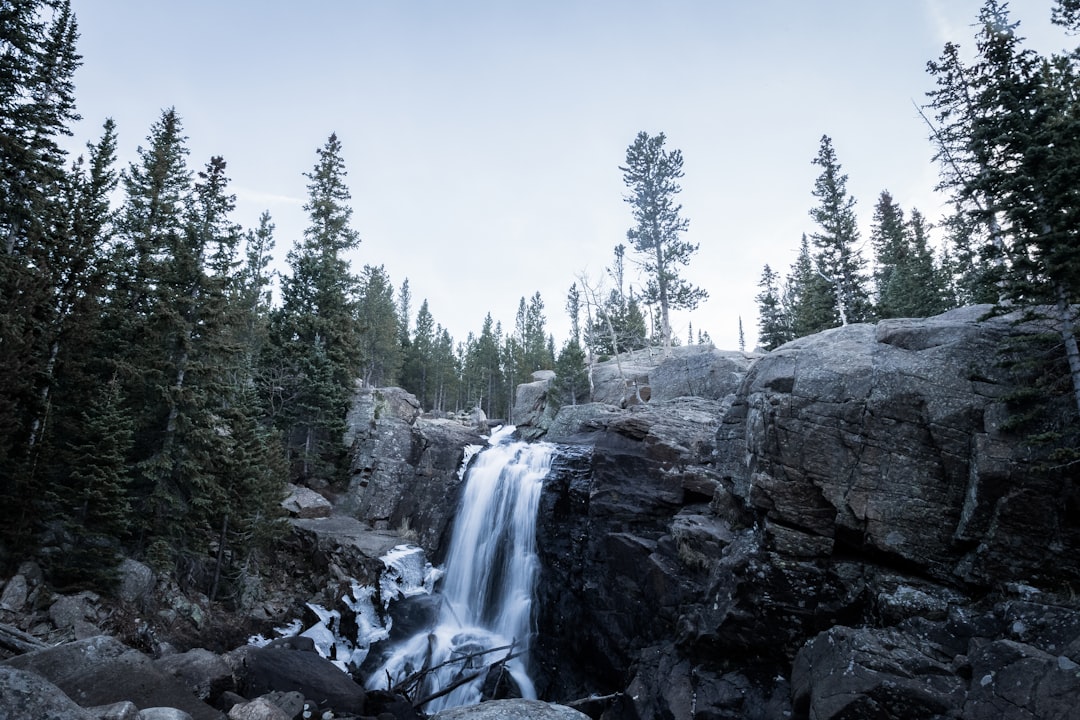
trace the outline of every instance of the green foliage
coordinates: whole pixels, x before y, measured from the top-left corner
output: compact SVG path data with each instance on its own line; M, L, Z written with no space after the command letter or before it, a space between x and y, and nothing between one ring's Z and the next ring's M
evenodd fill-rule
M647 282L643 295L645 303L658 305L660 314L660 333L664 347L672 345L670 311L677 309L692 310L709 296L706 291L692 285L680 276L680 269L688 264L699 246L680 239L688 227L688 220L681 216L682 207L674 199L681 190L678 180L683 177L681 150L665 150L666 137L663 133L653 136L641 131L627 150L625 165L620 167L629 194L623 199L631 206L635 225L626 234L647 277Z
M555 406L570 405L576 405L590 400L590 384L587 364L584 350L576 340L572 339L565 344L560 352L555 364L556 377L553 386Z
M778 274L766 263L758 287L762 289L755 298L759 308L758 331L758 341L763 350L770 351L794 338L789 315L785 312L780 294Z
M366 383L377 386L395 385L403 362L403 351L400 339L400 321L394 299L394 288L384 268L366 265L361 272L357 313L359 329L361 376Z
M928 227L921 213L914 209L906 222L903 211L887 191L883 191L875 208L871 239L875 252L876 266L874 276L877 289L876 315L880 318L909 317L927 317L944 311L948 306L948 294L942 271L936 266L928 244Z
M822 136L819 152L813 163L823 169L815 182L813 193L819 204L810 210L810 216L818 224L819 230L810 236L816 252L811 257L814 271L826 281L827 289L835 307L833 326L870 319L871 310L864 272L865 262L859 251L860 239L854 211L855 200L846 191L847 176L843 174L830 137Z
M835 297L828 282L816 271L811 257L808 238L803 234L800 245L800 252L790 270L783 293L783 305L790 324L790 333L795 338L813 334L835 326L836 319L835 306Z
M351 212L340 140L333 133L319 151L316 165L308 175L309 200L305 206L310 221L302 239L297 240L287 257L291 273L282 278L282 304L272 322L270 357L266 360L284 386L279 396L286 399L274 415L291 457L294 476L306 480L318 478L333 482L343 478L344 449L341 442L347 410L360 369L362 353L357 307L361 283L350 271L345 253L359 245L359 235L349 227Z
M1072 380L1074 400L1080 410L1080 350L1077 346L1075 306L1080 299L1080 105L1080 54L1044 56L1025 48L1004 2L987 0L979 14L975 61L964 64L956 46L947 44L939 60L928 65L938 85L929 95L936 125L937 157L942 163L942 187L951 191L958 211L966 215L976 234L977 254L991 269L979 275L994 282L999 300L1014 304L1046 306L1059 331ZM1054 20L1065 25L1075 24L1077 10L1070 1L1057 5Z

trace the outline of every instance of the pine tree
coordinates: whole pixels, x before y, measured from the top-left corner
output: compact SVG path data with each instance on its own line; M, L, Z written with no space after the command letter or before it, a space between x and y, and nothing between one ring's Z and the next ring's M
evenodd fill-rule
M627 150L626 165L620 167L624 182L631 193L623 199L631 205L635 224L626 235L641 261L647 280L644 296L647 303L657 303L660 315L659 329L664 349L670 348L672 341L670 311L679 309L692 310L708 297L707 291L692 285L680 276L680 269L688 264L698 246L679 238L688 226L688 220L681 217L681 206L675 202L675 197L681 190L678 180L683 176L681 151L664 149L665 135L650 136L641 131Z
M810 251L808 238L804 234L801 239L799 253L789 272L783 293L783 307L790 324L790 331L793 338L803 337L835 326L836 318L835 294L830 284L817 272Z
M41 449L40 441L47 415L55 358L56 328L64 321L53 301L59 280L53 262L69 240L56 228L65 226L66 156L58 137L71 134L70 123L78 119L74 106L73 75L80 62L75 45L79 33L68 0L39 1L27 0L0 8L3 50L0 54L0 339L0 473L0 523L3 535L20 544L27 542L32 523L38 516L33 499L37 496L33 471Z
M823 169L815 183L813 194L820 203L809 212L820 230L810 236L816 250L812 258L815 271L826 280L835 305L836 323L845 325L851 322L860 322L870 318L870 302L863 271L865 263L859 252L859 237L854 210L855 201L846 191L847 176L843 174L830 138L822 136L819 152L813 163Z
M319 158L308 177L309 200L304 206L309 216L309 225L287 255L290 273L282 278L282 304L273 324L274 349L290 389L281 395L288 398L276 416L291 456L294 474L303 479L339 480L344 471L344 451L342 440L347 412L359 371L360 346L356 307L359 290L358 278L351 273L345 254L359 245L360 238L350 226L352 212L340 142L334 133L317 153Z
M792 339L791 321L782 304L779 285L779 275L766 263L758 287L762 289L755 298L758 304L758 342L764 350L770 351Z
M579 342L575 338L571 338L562 348L556 360L554 369L556 376L553 387L556 405L576 405L588 401L590 396L590 385L585 353Z
M1075 403L1080 411L1080 351L1076 335L1076 305L1080 297L1080 204L1075 195L1080 183L1080 115L1076 111L1076 98L1080 88L1077 54L1046 57L1024 47L1004 3L988 0L980 11L975 63L964 66L954 45L947 46L940 61L929 65L938 87L930 95L936 121L935 136L943 171L942 185L953 191L956 204L984 229L981 254L988 257L997 274L999 295L1003 301L1049 307L1067 358ZM1059 3L1054 20L1067 25L1077 17L1071 3Z
M415 395L424 409L432 409L434 397L432 380L436 341L435 330L435 322L425 297L417 313L413 332L405 362L402 384L405 389Z
M361 348L361 376L366 383L378 386L392 385L396 383L403 362L402 347L400 340L401 323L394 300L394 288L383 266L375 267L366 264L361 273L357 314L359 322L359 336Z
M127 456L133 437L133 422L123 406L122 388L115 377L95 391L86 402L78 428L78 434L58 449L70 471L62 483L50 488L49 496L68 540L58 553L48 559L47 567L51 580L61 586L109 590L116 577L116 567L120 558L120 540L130 528L132 508L129 498L130 477Z

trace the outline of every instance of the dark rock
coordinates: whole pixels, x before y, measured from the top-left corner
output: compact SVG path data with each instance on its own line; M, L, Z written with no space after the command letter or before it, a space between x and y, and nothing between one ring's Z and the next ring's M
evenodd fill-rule
M909 635L898 631L859 629L837 626L811 640L797 655L792 672L792 695L796 712L819 720L904 717L933 717L948 715L963 705L967 684L952 672L950 655L939 653L935 647L922 645Z
M188 713L196 720L220 720L222 714L199 700L185 684L156 670L150 658L110 637L99 636L14 657L2 663L11 667L36 673L56 685L73 700L85 707L130 700L142 709L161 706L178 708Z
M154 662L155 667L162 672L175 677L187 685L199 699L212 704L217 704L217 700L224 692L235 690L235 685L231 668L216 654L204 649L194 649L189 651L160 658Z
M353 442L350 485L336 503L338 512L361 518L377 529L394 530L421 546L432 558L442 546L455 510L457 497L462 480L459 474L466 446L486 443L476 429L455 420L421 417L419 405L414 397L396 387L358 393L351 416L350 432Z
M97 717L78 705L59 688L35 673L0 665L0 720L96 720Z
M256 697L271 692L298 692L321 709L331 709L336 712L362 714L364 710L365 692L351 677L337 668L334 664L315 653L283 649L254 648L247 653L242 677L238 678L241 692L245 697Z
M1063 720L1076 717L1080 695L1080 664L1064 655L1052 655L1029 645L1009 640L998 640L975 648L970 654L971 672L971 685L962 716L967 720L1027 720L1031 718L1057 718Z
M423 720L426 716L415 709L411 703L403 696L383 691L368 691L366 713L369 715L390 720Z

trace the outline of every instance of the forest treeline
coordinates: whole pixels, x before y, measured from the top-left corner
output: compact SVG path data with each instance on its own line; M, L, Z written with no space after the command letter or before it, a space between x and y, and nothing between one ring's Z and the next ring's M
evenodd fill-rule
M394 281L382 265L351 266L346 257L361 243L352 214L341 140L333 133L318 150L307 174L306 229L290 241L283 272L274 273L275 226L266 212L252 229L237 225L225 159L191 160L180 112L164 109L128 167L117 167L116 128L110 119L80 157L71 158L61 143L78 117L75 100L78 31L68 0L30 0L0 5L4 50L0 57L0 535L0 566L36 554L55 585L102 587L120 556L137 556L212 597L235 598L282 530L280 504L288 480L320 487L345 481L347 458L342 442L347 409L358 384L404 386L431 412L482 410L491 418L509 419L515 388L539 369L556 369L556 402L571 404L590 400L590 367L608 355L648 347L710 341L706 332L674 337L669 311L691 310L707 296L680 275L698 247L681 239L688 225L677 202L683 157L659 135L639 134L628 148L622 171L633 224L602 278L574 277L557 311L567 313L572 332L560 345L547 329L547 308L539 293L520 298L512 328L484 316L477 332L455 340L404 278ZM879 197L871 230L875 269L868 271L840 164L828 136L820 142L814 232L803 238L797 262L784 279L767 265L761 278L759 340L767 349L824 328L881 317L924 316L961 303L1005 300L1054 306L1067 358L1076 355L1071 326L1080 270L1080 161L1076 55L1045 58L1023 49L1003 6L990 0L982 11L977 61L965 65L951 44L929 70L938 83L925 109L956 214L948 220L949 251L935 257L928 240L929 224L915 209L906 215L886 191ZM1080 1L1060 0L1055 19L1076 30ZM642 280L631 283L630 257ZM1072 376L1080 384L1079 355Z
M620 275L617 289L583 277L566 294L574 335L557 348L539 292L520 299L513 328L483 317L480 330L457 342L438 321L425 298L416 305L407 278L395 284L381 265L353 269L346 258L362 241L354 228L341 141L333 133L319 149L307 177L307 227L288 249L284 272L274 273L275 226L267 212L249 229L232 220L235 203L224 158L192 161L179 111L163 109L128 167L118 168L116 125L109 119L80 156L72 158L62 143L76 121L77 23L68 0L29 0L0 6L3 49L0 58L0 561L2 566L36 554L54 583L69 587L107 584L117 559L130 554L210 595L230 596L259 570L260 556L282 530L280 504L288 480L321 487L346 480L345 418L357 384L406 387L429 412L481 409L491 418L508 419L515 388L536 370L558 368L558 397L572 403L588 399L588 364L605 354L672 342L667 310L691 306L704 295L679 279L677 269L696 248L678 239L686 224L673 201L649 210L642 198L676 193L682 155L643 133L627 153L628 200L641 217L630 244L660 271L636 296Z

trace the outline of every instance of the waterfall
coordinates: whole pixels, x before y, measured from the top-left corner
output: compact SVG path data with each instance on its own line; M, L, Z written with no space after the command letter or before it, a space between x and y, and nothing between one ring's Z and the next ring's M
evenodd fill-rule
M434 668L411 694L414 702L443 690L464 677L477 677L423 706L426 712L479 703L485 678L484 667L511 654L516 656L504 664L525 697L535 699L535 689L525 669L532 627L532 605L539 566L534 544L537 509L543 482L550 469L554 446L510 440L514 427L506 427L492 434L488 447L478 454L469 467L446 561L441 607L435 625L396 646L383 666L369 676L370 690L398 684L418 671Z

